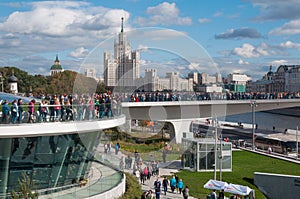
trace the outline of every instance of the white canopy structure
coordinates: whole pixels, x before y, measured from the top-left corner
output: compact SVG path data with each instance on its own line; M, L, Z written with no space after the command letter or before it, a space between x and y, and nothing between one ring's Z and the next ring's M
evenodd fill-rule
M228 186L228 183L226 182L214 180L212 180L212 179L208 181L204 186L204 188L211 189L220 190L225 189L226 186Z
M244 196L250 195L250 198L254 198L255 197L255 193L253 189L252 189L247 186L240 185L236 184L231 184L233 183L228 184L227 182L214 180L210 179L204 186L204 188L214 190L212 189L219 190L219 191L223 189L224 191L225 192L239 195Z
M254 196L254 190L253 190L247 186L240 185L229 183L231 184L227 185L224 189L224 192L226 192L239 195L243 196L250 195Z

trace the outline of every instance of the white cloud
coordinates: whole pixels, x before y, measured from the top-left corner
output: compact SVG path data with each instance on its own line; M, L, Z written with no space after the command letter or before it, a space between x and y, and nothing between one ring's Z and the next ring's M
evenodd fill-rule
M138 18L134 21L142 26L166 25L170 25L174 24L181 25L191 25L193 20L189 17L180 17L180 12L178 8L175 3L172 3L164 2L156 6L147 8L146 12L149 16L149 18L138 17Z
M249 65L250 63L241 59L239 59L238 64L243 65Z
M68 54L72 57L77 58L81 58L86 56L87 54L88 56L89 50L84 48L85 47L80 47L76 49L74 49L76 50L71 52Z
M124 24L126 32L131 29L128 23L130 17L130 13L121 9L112 9L99 6L95 6L85 1L40 1L31 3L22 2L19 6L17 11L11 13L0 21L0 59L5 59L8 65L22 66L23 69L27 69L33 73L39 72L39 67L43 66L47 63L51 65L53 60L46 60L43 64L40 60L37 65L33 66L31 62L26 62L22 57L35 55L46 56L51 52L59 53L66 52L73 57L79 57L86 53L86 49L92 49L105 39L110 38L121 30L121 17L124 17ZM78 60L71 63L70 67L76 71L80 64ZM70 49L76 49L73 53ZM84 46L83 49L78 47Z
M274 60L270 62L270 65L273 65L277 66L285 64L289 63L288 62L287 60Z
M276 28L270 31L269 34L274 35L289 35L300 34L300 19L296 20L293 20L284 24L283 26Z
M28 34L43 35L53 37L73 36L77 35L84 36L87 32L87 30L100 31L104 32L113 30L120 27L120 18L122 17L129 18L129 13L123 10L117 9L109 9L102 7L97 7L99 12L94 13L95 8L90 6L88 3L80 2L65 2L48 1L44 2L38 2L32 3L32 10L23 12L19 11L14 12L8 16L8 18L2 23L0 23L0 30L5 32L12 33ZM84 6L83 8L79 6Z
M257 58L261 56L268 56L272 54L273 55L278 53L273 50L272 50L270 46L265 43L262 43L258 46L254 46L250 44L246 43L241 46L243 47L238 47L233 49L232 54L235 54L241 57L248 58Z
M200 23L209 23L211 20L207 18L199 18L198 21Z
M249 44L245 43L247 44L243 44L241 48L237 47L239 48L234 48L233 52L237 55L243 57L248 58L259 57L260 55L260 54L256 52L255 47L253 45Z
M260 55L267 56L271 54L268 52L268 50L269 48L267 44L265 43L261 43L261 45L256 48L256 50Z
M285 42L280 44L280 47L287 48L294 48L298 50L300 50L300 43L295 43L291 41L287 41Z

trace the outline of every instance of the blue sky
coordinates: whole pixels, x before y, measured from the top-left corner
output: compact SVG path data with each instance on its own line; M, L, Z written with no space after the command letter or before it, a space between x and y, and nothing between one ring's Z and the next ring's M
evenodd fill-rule
M269 69L269 65L273 66L274 72L280 64L299 64L300 38L300 2L296 0L244 0L240 1L236 0L225 1L217 0L204 1L194 0L161 1L157 0L117 0L73 1L24 1L2 0L0 4L0 66L15 66L33 74L40 74L47 75L57 53L64 68L68 70L80 71L84 67L93 67L97 69L99 76L103 71L103 51L112 50L113 41L120 30L121 17L124 17L125 31L133 49L141 49L141 69L157 67L163 77L163 72L178 71L183 76L190 71L206 72L211 73L219 72L224 76L230 73L235 72L251 75L253 80L260 79Z

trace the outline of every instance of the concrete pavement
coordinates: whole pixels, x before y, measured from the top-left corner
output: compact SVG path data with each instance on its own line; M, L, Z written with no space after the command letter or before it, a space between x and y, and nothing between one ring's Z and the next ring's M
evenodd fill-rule
M183 195L176 192L176 189L173 194L171 191L171 189L172 188L168 187L168 190L166 195L165 196L162 190L160 199L183 199ZM146 181L145 184L142 184L142 190L145 191L152 190L153 192L154 193L154 182L157 178L156 176L152 177L151 178L151 179ZM176 169L174 169L160 168L159 172L160 176L171 176L167 178L170 179L172 175L179 171ZM161 177L159 177L159 179L162 183L163 178ZM196 199L196 198L189 196L189 199ZM155 197L155 193L154 195L154 199Z

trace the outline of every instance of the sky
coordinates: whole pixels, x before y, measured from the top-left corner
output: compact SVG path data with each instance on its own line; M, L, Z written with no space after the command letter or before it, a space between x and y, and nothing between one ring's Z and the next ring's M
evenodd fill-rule
M189 72L203 72L212 73L219 72L225 77L230 73L239 73L251 76L253 80L261 79L264 74L268 72L271 64L274 72L279 65L299 65L300 37L300 1L296 0L232 0L228 1L216 0L203 1L197 0L178 0L172 1L150 0L104 0L74 1L27 1L1 0L0 5L0 66L14 66L33 74L49 75L49 70L54 61L57 54L61 63L65 70L82 71L83 68L96 68L98 76L103 76L103 51L112 51L114 41L121 29L121 17L124 17L124 29L131 44L131 50L141 50L141 72L146 68L157 67L161 76L166 72L179 72L183 77Z

